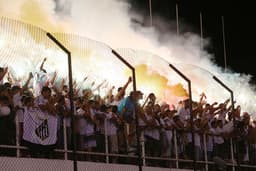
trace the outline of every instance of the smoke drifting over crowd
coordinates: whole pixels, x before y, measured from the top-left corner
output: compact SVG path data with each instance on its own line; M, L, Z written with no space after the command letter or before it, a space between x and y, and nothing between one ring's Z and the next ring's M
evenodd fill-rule
M238 73L234 73L230 70L226 71L212 62L213 56L200 48L200 36L192 33L187 33L177 36L175 30L160 32L156 29L151 27L144 27L138 23L135 27L132 19L136 15L136 20L140 20L139 14L131 13L129 1L121 0L25 0L8 1L0 0L0 16L19 20L40 27L45 30L51 32L57 32L70 33L78 35L104 43L114 49L119 49L119 53L123 51L122 49L134 49L133 54L138 58L129 61L135 65L137 65L139 78L138 87L143 91L156 91L156 89L145 88L145 84L148 80L139 81L143 78L147 77L156 80L158 86L162 89L177 89L179 82L183 83L181 78L176 75L166 66L171 63L182 71L192 82L192 87L193 99L198 100L200 94L204 91L210 103L214 101L224 102L230 95L217 83L211 78L214 74L225 83L233 90L236 103L241 105L243 111L246 111L255 117L256 98L255 89L249 83L251 76ZM157 95L164 96L171 96L170 90L167 92L161 92ZM127 77L116 80L117 84L124 81ZM95 64L90 66L97 66L100 62L94 60ZM4 54L0 54L0 63ZM159 41L161 36L165 41ZM0 53L1 51L1 34L0 41ZM163 96L162 100L169 100ZM113 63L113 68L118 63ZM155 82L149 82L149 84L155 84ZM186 83L182 86L186 89Z

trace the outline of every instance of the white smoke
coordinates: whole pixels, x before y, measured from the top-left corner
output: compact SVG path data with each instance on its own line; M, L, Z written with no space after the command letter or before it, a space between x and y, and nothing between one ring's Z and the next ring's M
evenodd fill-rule
M212 75L216 75L221 80L228 85L230 89L234 91L234 96L237 103L242 106L242 110L246 111L253 115L255 114L255 100L256 102L255 89L249 83L251 76L232 72L231 70L224 72L223 68L218 67L212 60L214 57L206 51L200 50L200 36L192 33L186 33L177 37L176 31L160 32L154 28L144 27L138 24L135 28L131 18L139 14L130 14L130 4L124 0L38 0L41 4L42 8L48 16L49 20L56 25L60 22L66 22L70 28L67 32L82 36L105 43L113 48L130 48L145 51L156 54L160 56L167 61L175 65L184 72L184 74L191 78L194 98L197 99L201 89L206 92L209 99L213 101L219 96L223 102L230 95L212 79ZM6 14L14 16L19 16L22 12L22 7L24 2L28 2L28 0L22 0L8 1L0 0L0 14ZM153 62L157 70L162 70L157 65L157 59Z
M134 29L132 21L132 16L129 10L130 6L128 2L119 0L74 0L70 5L70 12L71 22L74 26L75 32L80 35L94 39L105 43L114 48L129 48L142 50L154 53L160 56L170 63L177 64L177 67L184 66L180 67L185 74L196 80L197 81L192 82L192 86L201 88L202 90L208 92L209 99L220 96L224 100L230 97L226 90L213 80L211 76L215 75L222 81L232 90L234 91L234 97L238 104L240 104L244 110L254 114L255 110L255 89L249 83L251 76L245 74L235 73L231 70L224 72L224 69L212 62L213 56L206 51L200 49L200 36L192 33L186 33L177 37L175 31L171 31L162 33L153 28L144 27L139 25ZM193 66L197 68L196 75L191 71L191 67L184 67L185 66ZM203 39L205 46L209 43L207 39ZM159 24L166 25L162 21L153 21L156 22L162 22ZM194 96L197 98L200 89ZM164 40L160 42L160 38L164 38ZM202 87L203 85L207 87Z

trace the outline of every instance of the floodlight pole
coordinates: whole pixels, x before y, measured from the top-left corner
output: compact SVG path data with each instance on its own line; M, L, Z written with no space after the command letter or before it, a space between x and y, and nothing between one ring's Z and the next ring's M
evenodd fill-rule
M233 91L229 88L219 79L215 76L213 76L213 79L216 81L222 86L229 92L230 92L231 100L231 110L232 114L233 126L234 131L236 128L236 122L234 112L234 102ZM237 158L237 167L238 171L240 170L240 162L238 156ZM236 142L234 145L237 146Z
M150 26L151 28L153 24L152 13L152 2L153 1L149 0L149 8L150 22Z
M68 55L68 68L69 86L69 92L70 106L71 110L72 130L72 135L73 153L73 167L74 171L77 171L77 158L76 151L77 149L76 144L75 127L74 120L75 122L74 109L74 103L73 98L74 94L73 89L72 69L71 52L65 47L50 33L46 33L47 36L57 45Z
M195 147L194 131L193 113L192 108L192 95L191 86L191 82L184 74L171 64L169 64L169 68L170 67L178 74L188 83L189 99L189 107L190 115L190 119L191 131L190 129L192 136L192 144L193 148L192 146L193 162L193 167L194 171L196 171L196 162L195 153L195 149L194 145Z
M180 33L179 24L179 0L176 0L176 6L175 4L176 9L175 7L176 13L176 27L177 35L178 37Z
M137 105L135 108L135 119L136 131L137 145L138 161L139 171L142 171L142 157L141 153L140 138L140 133L138 123L138 115L136 111ZM136 91L136 79L135 68L119 54L114 50L112 48L112 53L123 63L132 71L133 87L133 91Z
M221 17L222 25L222 31L223 45L224 60L225 72L227 69L227 62L226 47L226 42L225 37L226 39L225 32L225 22L224 24L225 20L224 22L224 16Z

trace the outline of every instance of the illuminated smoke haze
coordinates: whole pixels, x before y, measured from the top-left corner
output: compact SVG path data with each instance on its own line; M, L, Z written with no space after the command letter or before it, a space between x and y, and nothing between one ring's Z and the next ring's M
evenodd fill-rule
M127 49L128 53L133 49L132 53L138 58L134 61L129 58L130 62L144 68L140 65L144 63L148 66L146 74L161 83L162 88L173 88L180 82L184 83L184 88L187 88L186 84L173 72L163 60L171 63L183 72L192 81L193 99L198 100L200 93L204 91L210 103L216 100L221 102L229 98L229 94L211 78L215 75L233 90L235 99L242 107L242 111L248 111L250 114L255 115L255 100L256 102L255 89L249 83L251 76L233 72L230 70L224 72L223 68L217 66L212 60L215 57L205 51L201 51L200 46L200 36L192 33L185 33L177 37L174 29L167 32L159 32L154 28L144 27L137 24L135 28L132 19L135 15L139 21L140 17L139 14L130 14L130 5L127 1L121 0L25 0L18 0L8 1L0 0L0 14L5 17L9 17L33 24L51 32L64 32L78 35L104 43L124 54L126 53L124 49ZM125 82L126 78L121 77L116 81L118 85ZM145 84L141 87L138 80L138 88L146 91ZM167 92L164 92L166 97L171 95ZM117 67L118 63L114 62L112 65ZM164 25L163 21L153 21L158 22ZM159 41L160 36L164 41ZM154 76L150 75L154 71ZM205 39L204 42L209 43ZM76 60L75 63L80 64Z

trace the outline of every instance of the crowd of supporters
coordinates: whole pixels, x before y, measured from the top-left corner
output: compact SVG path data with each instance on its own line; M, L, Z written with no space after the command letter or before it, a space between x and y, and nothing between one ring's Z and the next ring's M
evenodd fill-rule
M127 88L133 80L129 77L127 82L114 93L115 87L111 88L105 97L101 97L90 88L77 87L74 83L74 111L71 113L71 103L69 97L69 88L65 82L64 78L59 86L55 82L57 73L50 77L44 69L45 58L42 63L39 70L33 73L29 73L27 80L23 86L18 80L13 79L7 67L0 69L0 145L16 145L16 139L22 145L28 147L30 153L24 153L24 155L34 157L54 157L53 149L63 149L65 138L67 143L68 149L72 149L72 135L76 136L76 143L78 150L90 152L100 152L105 153L107 147L108 153L115 154L136 154L137 141L136 140L136 117L138 120L138 125L140 137L140 141L144 140L145 146L145 156L154 157L174 158L177 154L179 158L188 159L205 160L205 153L208 161L211 161L215 155L224 160L231 161L232 158L230 149L234 150L234 161L246 164L256 164L256 144L255 131L256 123L247 112L242 112L239 104L235 104L233 112L230 100L225 100L208 104L206 95L202 93L199 103L193 101L192 108L192 121L191 118L189 104L189 99L182 100L177 104L168 104L164 103L158 104L154 92L150 93L142 104L138 102L143 98L143 92L139 91L135 91L127 92ZM161 166L170 167L174 163L169 161L161 162L151 159L147 159L145 165L152 166ZM79 160L94 161L104 161L105 157L96 156L89 154L78 155ZM109 161L114 163L121 162L127 162L127 159L114 156ZM10 155L10 149L0 148L0 155ZM231 148L230 138L235 146ZM75 129L72 129L72 121L73 121ZM137 162L132 160L127 163ZM174 140L174 132L177 136ZM108 140L106 144L106 137Z

